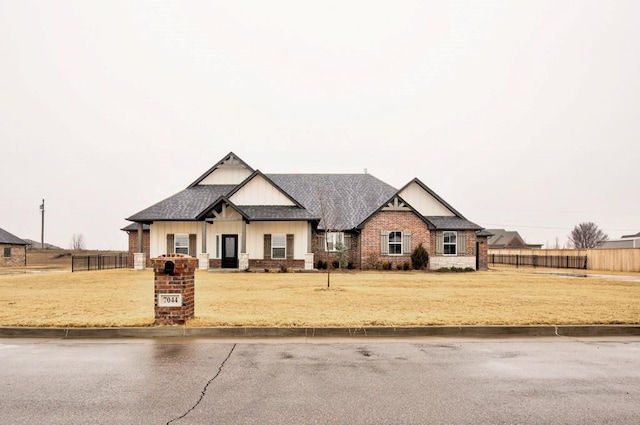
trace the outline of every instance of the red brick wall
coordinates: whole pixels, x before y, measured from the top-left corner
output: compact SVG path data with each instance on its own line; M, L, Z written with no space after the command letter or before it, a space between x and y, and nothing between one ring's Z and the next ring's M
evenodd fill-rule
M488 246L487 237L477 237L477 242L479 242L479 249L478 247L479 259L478 270L488 270Z
M128 257L128 261L129 267L134 268L134 253L138 253L138 234L137 230L135 231L128 231L129 243ZM152 267L152 263L150 257L150 230L143 230L143 252L144 252L147 264L147 267Z
M435 236L432 241L431 234L426 223L414 213L409 211L381 211L370 219L366 224L361 234L362 255L363 269L370 269L380 265L385 262L389 262L393 269L407 262L411 265L411 261L410 254L404 255L381 255L381 231L411 231L411 252L421 242L431 258L434 254L435 242Z
M189 319L194 317L195 307L195 271L198 262L197 259L189 257L177 257L169 256L155 258L151 263L154 269L154 295L155 317L155 324L171 325L176 324L183 324ZM176 307L162 307L158 306L158 294L180 294L182 297L182 306ZM175 272L171 275L164 272L164 263L169 260L175 262Z
M304 269L304 260L276 260L270 259L266 260L264 259L249 259L249 269L259 270L270 269L279 269L283 266L287 268L298 269Z
M312 237L312 251L314 255L314 267L316 267L319 260L326 262L331 266L332 262L337 259L337 252L328 252L323 249L318 247L318 238L320 235L324 235L324 232L321 233L313 232ZM346 251L346 258L347 262L353 262L354 269L358 269L361 267L360 260L360 235L355 233L349 233L351 236L351 248Z

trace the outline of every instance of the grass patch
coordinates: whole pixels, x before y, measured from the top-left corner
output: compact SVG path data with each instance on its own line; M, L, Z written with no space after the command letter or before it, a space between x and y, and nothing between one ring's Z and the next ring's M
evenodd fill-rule
M509 270L463 273L382 272L332 273L331 288L326 288L326 275L322 273L222 273L196 272L196 316L187 326L280 326L284 327L472 325L581 324L640 324L640 283L606 279L601 277L576 278ZM0 326L149 326L153 324L153 272L126 269L75 273L63 272L34 273L0 276Z

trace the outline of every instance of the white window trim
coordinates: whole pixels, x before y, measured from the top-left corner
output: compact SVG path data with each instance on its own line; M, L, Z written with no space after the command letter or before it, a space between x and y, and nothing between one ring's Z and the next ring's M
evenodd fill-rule
M286 249L287 241L287 234L271 234L271 259L283 260L287 258L287 253ZM274 255L275 249L283 249L284 253L282 257ZM276 242L279 242L278 239L282 239L282 245L277 245Z
M402 256L403 252L404 232L395 230L393 231L389 231L388 234L387 245L388 243L388 255L393 256ZM391 235L395 233L399 233L400 235L400 241L398 242L391 242ZM392 244L395 245L399 245L400 247L400 253L393 253L391 252L391 248Z
M177 254L189 254L189 234L175 234L174 237L174 252ZM178 242L180 238L185 238L186 240L186 245L178 245ZM178 250L180 249L184 251L184 252Z
M344 246L344 232L325 232L325 250L328 252L336 252L339 250L335 248L339 242Z
M443 231L443 237L442 241L443 241L442 255L445 256L456 256L458 255L457 248L458 236L458 232L456 231ZM455 235L455 242L446 242L446 234L451 233ZM446 246L448 245L453 245L454 247L454 252L453 254L449 253L446 253Z

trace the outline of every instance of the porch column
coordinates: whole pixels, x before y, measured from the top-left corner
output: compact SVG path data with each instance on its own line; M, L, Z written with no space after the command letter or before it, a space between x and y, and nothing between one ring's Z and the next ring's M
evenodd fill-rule
M198 254L198 268L206 270L209 268L209 255L207 251L207 223L205 219L202 223L202 248L201 253Z
M146 260L144 252L143 241L144 229L144 225L142 222L138 222L137 231L138 232L137 236L138 242L137 251L134 255L134 270L144 270L146 266Z
M246 253L246 234L247 230L246 224L247 224L245 220L242 220L242 229L240 253Z

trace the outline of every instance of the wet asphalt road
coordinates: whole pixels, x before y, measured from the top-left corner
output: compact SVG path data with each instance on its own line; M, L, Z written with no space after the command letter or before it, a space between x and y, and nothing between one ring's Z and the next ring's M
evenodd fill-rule
M0 424L411 424L640 424L640 337L601 339L545 339L465 340L430 338L388 341L375 339L228 341L202 340L119 340L99 341L77 340L0 339Z

